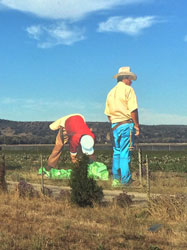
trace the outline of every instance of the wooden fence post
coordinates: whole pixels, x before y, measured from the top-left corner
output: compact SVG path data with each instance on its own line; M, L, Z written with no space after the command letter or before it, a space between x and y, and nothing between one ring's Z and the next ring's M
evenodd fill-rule
M0 160L0 191L5 191L3 192L7 191L7 186L5 178L6 172L5 156L6 155L2 154L2 158Z
M142 184L142 151L139 147L138 153L138 157L139 167L139 180L141 186Z
M149 162L147 154L146 156L146 170L147 184L147 196L149 201L150 197L150 181L149 176L150 178L149 166Z

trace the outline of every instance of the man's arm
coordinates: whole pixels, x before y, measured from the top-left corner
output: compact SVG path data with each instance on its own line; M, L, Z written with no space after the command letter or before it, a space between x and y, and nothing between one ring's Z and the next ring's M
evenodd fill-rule
M135 125L134 127L136 131L135 136L138 136L140 133L139 121L138 114L138 109L137 109L133 111L132 110L131 115L132 119Z
M110 123L111 123L111 117L109 116L107 116Z

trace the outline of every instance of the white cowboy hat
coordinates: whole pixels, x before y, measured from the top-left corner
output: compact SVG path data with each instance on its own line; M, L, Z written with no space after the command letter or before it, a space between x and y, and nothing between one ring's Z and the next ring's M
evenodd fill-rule
M83 153L87 155L92 155L94 152L94 147L93 149L94 143L94 139L89 135L83 135L81 138L80 143L82 150Z
M119 76L130 76L133 81L134 79L134 82L137 78L136 74L135 74L130 71L130 67L120 67L117 74L113 76L113 78L117 78Z

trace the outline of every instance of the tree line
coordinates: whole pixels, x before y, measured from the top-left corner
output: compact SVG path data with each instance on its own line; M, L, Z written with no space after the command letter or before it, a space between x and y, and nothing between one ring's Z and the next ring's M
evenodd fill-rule
M54 144L57 132L49 129L49 124L52 123L48 121L36 122L22 122L12 121L0 119L0 144L50 144ZM136 142L141 143L183 143L187 142L187 125L140 125L141 131L140 137L136 138ZM95 135L97 144L106 144L111 143L112 137L110 126L109 122L87 122L88 125L92 130Z

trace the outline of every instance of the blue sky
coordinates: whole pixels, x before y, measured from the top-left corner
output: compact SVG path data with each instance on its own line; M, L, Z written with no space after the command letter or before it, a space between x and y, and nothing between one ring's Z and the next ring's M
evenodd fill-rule
M132 85L136 92L138 100L140 123L149 125L166 124L187 124L187 17L186 13L187 7L187 0L69 0L0 0L0 119L5 119L17 121L52 121L70 113L80 113L84 115L87 121L107 121L104 111L107 93L117 83L113 77L121 66L130 66L132 71L137 74L137 80Z

